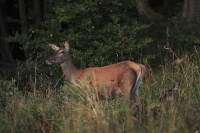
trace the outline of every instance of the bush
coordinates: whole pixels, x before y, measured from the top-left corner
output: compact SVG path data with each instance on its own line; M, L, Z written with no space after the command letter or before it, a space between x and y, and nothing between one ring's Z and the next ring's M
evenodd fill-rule
M58 45L63 45L64 41L68 40L71 45L73 58L76 58L76 64L80 67L96 66L100 66L109 64L123 60L132 60L137 61L142 58L141 54L138 58L138 51L146 47L146 45L152 40L143 38L137 39L135 36L139 31L148 27L147 25L141 25L137 23L136 18L136 10L134 1L117 1L119 0L109 1L104 0L98 1L63 1L61 0L55 3L52 2L51 13L47 15L43 22L36 24L32 25L29 30L29 34L28 36L16 34L16 37L9 37L6 41L12 41L21 42L25 43L25 48L34 49L38 49L38 57L43 59L49 54L50 50L48 47L47 43L54 43Z

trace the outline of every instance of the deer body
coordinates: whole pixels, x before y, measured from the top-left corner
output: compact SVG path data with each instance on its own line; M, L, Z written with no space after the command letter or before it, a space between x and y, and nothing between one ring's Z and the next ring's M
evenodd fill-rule
M127 100L133 101L137 103L139 109L140 111L142 107L141 102L139 98L139 88L143 78L146 72L146 68L141 64L138 64L134 62L129 61L125 61L110 65L102 67L92 67L84 69L77 69L74 65L70 56L69 51L69 46L68 42L65 42L65 46L64 48L60 47L57 47L57 46L53 44L49 44L49 46L53 49L55 53L46 60L46 63L50 65L53 64L60 64L63 71L65 75L65 80L67 80L72 83L76 84L78 79L78 82L85 83L89 85L92 90L96 92L99 99L104 99L106 95L109 99L113 99L119 96L122 96ZM141 114L139 114L140 116L141 118Z
M67 62L62 62L66 64L61 64L62 69L64 72L65 76L65 80L67 80L73 83L75 79L79 79L78 80L90 85L94 88L95 88L99 95L99 98L103 99L103 95L109 96L110 99L112 99L122 95L127 99L131 99L131 95L129 95L132 90L132 87L137 77L138 73L134 71L134 69L139 70L140 66L137 64L130 61L124 61L118 63L107 66L101 67L93 67L80 70L79 70L75 68L71 70L75 70L74 71L70 73L64 68L70 68L65 66L67 66ZM128 88L129 90L126 89Z
M178 80L175 84L173 88L169 90L160 98L160 102L166 104L167 104L168 107L172 107L178 102L179 98L178 90L180 85L180 80Z

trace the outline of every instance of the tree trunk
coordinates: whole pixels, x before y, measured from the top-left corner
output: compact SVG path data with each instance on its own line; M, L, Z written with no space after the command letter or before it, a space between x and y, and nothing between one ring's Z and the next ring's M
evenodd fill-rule
M49 8L48 10L49 6L48 8L49 5L49 2L46 0L44 0L43 3L43 16L44 16L49 13Z
M38 0L34 0L33 3L33 7L35 15L36 21L36 22L40 22L42 19L42 17L40 5L40 1Z
M187 28L191 28L193 25L194 24L198 24L199 26L200 22L200 8L199 10L200 4L200 0L184 0L183 11L182 16L185 21L187 25Z
M159 19L159 20L164 18L163 15L160 14L154 11L149 5L149 0L136 0L136 7L139 14L139 19L143 19L148 18L146 19L152 20Z
M11 49L9 48L9 44L4 40L7 36L7 34L6 27L4 22L4 18L1 7L0 8L0 23L1 35L2 39L1 37L0 50L1 48L0 52L0 56L1 54L0 59L1 60L0 64L4 63L5 64L11 63L12 65L14 62L14 58L13 60Z
M21 25L21 34L23 35L27 35L28 33L28 27L26 15L26 8L25 1L23 0L18 0L19 8L20 23ZM30 55L29 56L30 53L28 49L24 49L24 55L26 59L28 59Z

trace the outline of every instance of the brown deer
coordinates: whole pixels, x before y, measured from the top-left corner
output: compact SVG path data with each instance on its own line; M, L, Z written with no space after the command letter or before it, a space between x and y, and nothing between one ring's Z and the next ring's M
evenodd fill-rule
M160 102L165 105L167 105L167 107L174 107L174 105L178 102L179 98L179 95L177 90L179 89L180 84L180 80L178 80L174 85L172 89L168 90L160 99Z
M70 50L69 43L65 41L64 46L66 47L59 47L53 44L49 44L49 45L54 52L54 54L47 59L46 62L49 65L56 64L60 64L63 71L65 75L65 80L69 81L75 85L78 82L76 81L88 84L92 90L97 93L97 98L100 99L104 99L106 95L109 99L113 99L117 97L122 96L127 100L132 101L137 103L137 106L139 110L139 122L141 118L141 114L142 104L139 97L139 88L143 78L146 72L146 68L142 64L138 64L134 62L130 61L124 61L102 67L92 67L84 69L77 69L74 65L71 58L70 54ZM105 86L109 88L105 90Z

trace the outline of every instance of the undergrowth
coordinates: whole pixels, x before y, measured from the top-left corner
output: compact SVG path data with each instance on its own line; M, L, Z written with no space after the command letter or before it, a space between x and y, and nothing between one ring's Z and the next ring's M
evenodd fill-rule
M200 123L199 108L200 110L200 102L199 77L199 64L198 51L194 51L194 60L188 60L186 59L184 64L178 67L172 67L171 60L163 62L159 67L154 69L148 68L148 72L140 88L140 96L143 104L142 123L139 125L137 118L137 110L128 107L127 102L122 98L118 98L114 100L110 100L98 101L87 85L77 86L75 87L68 83L60 83L62 76L57 77L50 75L40 73L38 75L36 66L37 62L32 66L33 71L27 76L28 80L28 84L23 84L25 89L22 89L22 84L19 83L19 79L8 80L4 79L0 80L0 98L1 102L0 107L0 132L41 132L45 133L58 132L107 132L111 133L118 132L124 133L131 132L160 132L164 133L175 132L192 132L199 131ZM175 108L171 109L172 108L167 109L160 106L159 98L168 90L172 88L177 79L181 79L181 85L179 91L180 98Z

